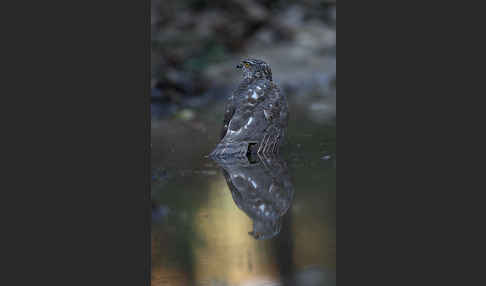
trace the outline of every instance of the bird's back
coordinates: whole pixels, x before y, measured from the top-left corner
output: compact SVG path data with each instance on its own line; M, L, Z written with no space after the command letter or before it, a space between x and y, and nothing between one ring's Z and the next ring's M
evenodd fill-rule
M244 78L237 88L229 98L226 106L220 142L214 153L233 153L246 154L245 149L251 151L256 150L260 152L266 153L270 152L275 153L283 141L288 119L288 109L286 97L281 94L277 86L271 79L265 78Z

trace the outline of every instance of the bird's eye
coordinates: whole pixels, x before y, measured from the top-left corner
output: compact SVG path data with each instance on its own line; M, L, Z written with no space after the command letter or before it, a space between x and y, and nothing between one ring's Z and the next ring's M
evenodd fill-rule
M249 68L250 65L248 63L244 63L244 66L247 68Z

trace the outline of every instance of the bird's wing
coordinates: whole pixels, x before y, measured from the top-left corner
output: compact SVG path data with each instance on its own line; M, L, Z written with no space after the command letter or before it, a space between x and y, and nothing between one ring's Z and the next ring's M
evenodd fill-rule
M232 116L228 125L228 130L232 132L236 132L241 131L246 127L253 132L257 132L254 127L254 124L258 124L258 121L256 117L255 111L259 108L262 103L266 101L271 91L271 87L269 83L265 81L257 81L254 83L249 85L245 90L241 90L237 96L237 107L235 111Z
M279 125L283 124L284 125L287 120L287 104L285 100L283 100L279 90L275 85L270 88L268 92L267 99L262 103L263 113L265 118L270 125L275 124Z
M231 96L228 101L225 108L223 123L223 126L220 137L222 139L225 135L227 132L228 127L229 123L235 112L236 108L235 104L234 103L233 96Z
M276 85L269 94L268 98L262 104L263 115L265 122L266 120L265 136L260 143L259 151L264 150L261 152L277 152L282 143L285 136L285 131L288 119L288 107L285 95L281 95Z

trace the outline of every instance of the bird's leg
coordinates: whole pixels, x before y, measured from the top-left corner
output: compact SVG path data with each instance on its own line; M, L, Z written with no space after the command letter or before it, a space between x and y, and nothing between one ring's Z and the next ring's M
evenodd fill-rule
M263 152L264 155L267 151L268 145L271 138L271 135L268 135L266 139L267 139L265 143L264 142L264 147L262 152Z
M257 154L260 154L263 144L262 145L263 139L259 144L258 151L257 149Z
M272 153L276 153L278 151L280 143L279 141L280 139L280 135L277 135L276 141L275 142L272 148Z
M276 148L278 141L278 137L274 142L272 146L270 151L272 152L270 153L275 153L276 149L278 148Z
M278 143L278 138L277 134L274 138L274 141L270 149L271 154L272 153L275 153L276 146Z
M272 137L273 136L269 135L268 134L267 139L264 145L263 153L267 153L268 151L268 149L270 145Z
M268 137L268 135L264 135L263 139L261 141L260 146L261 144L260 149L260 154L263 154L264 152L266 141Z
M256 153L265 153L266 142L264 141L268 141L269 135L265 134L263 137L262 141L260 141L260 148L258 148L258 152Z
M277 141L276 135L272 135L271 138L271 140L268 145L266 149L266 151L267 153L272 152L273 147Z
M264 164L265 159L264 154L260 153L257 153L257 155L260 160L260 163L261 161L264 166L265 166L265 162Z

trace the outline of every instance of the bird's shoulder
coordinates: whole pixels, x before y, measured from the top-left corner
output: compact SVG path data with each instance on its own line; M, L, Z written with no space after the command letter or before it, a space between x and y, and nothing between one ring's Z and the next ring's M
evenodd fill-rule
M264 79L258 79L253 81L246 84L244 88L239 90L238 99L240 101L239 105L243 104L245 106L249 108L253 107L259 104L267 99L273 95L276 91L275 86L271 81Z
M259 79L242 83L238 89L234 92L233 99L233 104L234 108L228 123L228 129L235 131L239 130L244 126L250 122L256 124L260 124L256 118L259 118L258 114L261 114L263 120L269 121L273 121L278 118L281 110L281 104L279 98L279 91L276 85L271 81L264 79ZM251 117L255 117L255 121L250 121Z
M279 89L277 85L272 82L270 87L268 92L267 90L267 99L261 104L263 110L264 116L267 121L272 122L276 121L279 122L286 119L283 118L287 116L287 102L285 96L281 94Z

